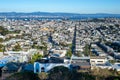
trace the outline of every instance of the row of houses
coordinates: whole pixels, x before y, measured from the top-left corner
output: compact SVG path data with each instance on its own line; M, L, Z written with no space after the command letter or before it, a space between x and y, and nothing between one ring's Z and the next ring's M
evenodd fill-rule
M80 57L72 56L71 59L67 59L55 57L46 58L39 60L34 63L34 73L47 72L53 68L57 66L62 66L66 67L70 69L75 69L79 70L88 71L95 68L100 68L105 69L103 68L111 69L115 70L120 71L120 63L116 63L112 65L113 64L109 63L108 59L105 57Z
M5 66L6 64L10 62L14 62L19 63L17 62L22 63L30 61L28 60L32 58L30 57L39 51L36 49L31 49L26 52L22 51L8 51L3 53L2 51L1 53L0 66L1 67Z

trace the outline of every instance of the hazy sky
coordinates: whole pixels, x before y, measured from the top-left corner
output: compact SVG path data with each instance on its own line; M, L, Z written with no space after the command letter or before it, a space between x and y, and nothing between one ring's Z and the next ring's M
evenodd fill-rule
M10 11L18 12L33 12L37 11L46 12L64 12L79 13L113 13L120 14L120 0L0 0L0 12L12 12Z

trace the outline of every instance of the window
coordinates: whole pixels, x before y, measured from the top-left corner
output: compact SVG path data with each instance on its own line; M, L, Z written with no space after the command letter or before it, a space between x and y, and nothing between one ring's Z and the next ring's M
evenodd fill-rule
M41 69L41 72L45 72L45 68L43 66Z
M36 70L37 74L39 71L37 68Z
M99 62L104 62L102 61L96 61Z

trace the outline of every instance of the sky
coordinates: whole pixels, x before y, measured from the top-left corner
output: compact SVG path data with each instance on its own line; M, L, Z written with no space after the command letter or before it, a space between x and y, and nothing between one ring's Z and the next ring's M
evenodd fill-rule
M120 0L0 0L0 12L38 12L36 11L45 12L60 12L75 13L83 13L87 14L92 13L107 13L120 14Z

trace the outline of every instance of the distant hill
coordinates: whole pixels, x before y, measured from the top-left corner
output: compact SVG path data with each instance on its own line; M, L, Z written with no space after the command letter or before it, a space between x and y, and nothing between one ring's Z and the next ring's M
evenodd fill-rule
M21 13L13 12L2 12L1 11L0 16L80 16L80 14L70 13L56 13L42 12L35 12L27 13L23 13L19 12Z
M120 19L120 14L107 14L103 13L93 14L84 14L70 13L57 13L43 12L33 12L29 13L17 12L0 12L0 18L1 16L8 17L18 17L25 16L29 17L34 16L38 16L49 17L53 16L51 17L77 17L90 18L101 18L104 17L102 18L107 17L119 17Z

